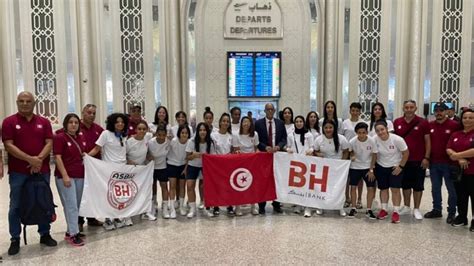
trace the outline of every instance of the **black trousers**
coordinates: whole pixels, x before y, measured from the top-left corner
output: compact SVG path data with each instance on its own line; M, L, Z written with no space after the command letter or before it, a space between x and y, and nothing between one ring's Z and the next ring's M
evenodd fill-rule
M281 206L280 202L276 201L274 201L273 200L272 205L274 209L276 208L280 208ZM266 202L260 202L259 204L258 202L259 209L264 209L266 205Z
M457 201L458 213L461 218L467 219L469 199L470 197L471 203L471 211L474 215L474 175L468 175L464 174L459 182L455 182L455 186L457 197Z

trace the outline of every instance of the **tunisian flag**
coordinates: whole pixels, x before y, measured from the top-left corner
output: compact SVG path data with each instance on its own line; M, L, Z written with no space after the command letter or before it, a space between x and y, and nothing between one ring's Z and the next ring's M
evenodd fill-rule
M204 194L206 207L211 206L223 206L248 204L262 202L276 199L276 194L275 183L273 173L273 154L269 153L251 153L247 154L212 155L206 154L203 155Z

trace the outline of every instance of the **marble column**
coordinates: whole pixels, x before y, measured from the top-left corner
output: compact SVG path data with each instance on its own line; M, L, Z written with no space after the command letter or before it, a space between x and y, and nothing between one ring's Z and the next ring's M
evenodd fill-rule
M410 15L410 26L408 52L408 62L407 77L405 89L405 94L408 99L413 99L417 101L419 106L421 107L423 103L424 93L423 88L423 84L421 81L421 71L422 45L423 47L422 38L422 0L411 0L409 5Z
M337 45L338 27L338 1L330 0L325 2L325 10L324 21L325 19L324 35L325 39L324 44L324 56L325 60L324 71L324 83L322 87L323 91L324 91L323 96L324 102L328 100L335 100L337 103L337 76L338 72L337 63L338 58L337 55L338 43Z
M97 103L94 98L94 93L91 87L92 83L92 76L90 72L91 68L91 42L92 40L90 35L91 29L90 21L91 21L90 14L91 16L91 11L89 7L89 1L77 1L77 15L78 21L77 25L78 29L78 50L79 72L80 94L80 107L88 103Z

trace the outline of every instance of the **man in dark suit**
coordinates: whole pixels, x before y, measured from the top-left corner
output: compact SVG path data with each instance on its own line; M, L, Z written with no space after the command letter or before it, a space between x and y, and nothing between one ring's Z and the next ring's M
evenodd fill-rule
M278 119L274 119L275 107L270 103L265 104L265 118L260 119L256 121L255 125L255 129L258 134L259 140L258 149L263 152L271 152L271 153L283 150L287 143L287 136L286 129L283 122ZM282 213L281 207L279 202L275 201L272 203L275 213ZM266 202L260 202L259 205L259 214L265 214L265 210Z

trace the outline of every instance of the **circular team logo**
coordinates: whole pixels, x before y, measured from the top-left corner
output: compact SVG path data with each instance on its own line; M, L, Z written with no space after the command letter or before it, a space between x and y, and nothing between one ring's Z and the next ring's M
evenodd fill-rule
M251 185L253 180L253 177L250 171L244 168L239 168L235 170L231 173L230 180L230 184L233 189L240 192L243 191L247 190Z
M109 180L108 185L108 201L111 206L116 209L121 210L128 207L132 203L136 197L138 191L138 187L136 183L130 178L115 178L124 175L115 172Z
M434 129L431 129L430 132L433 133L434 133Z
M21 126L17 124L15 127L17 128L15 129L19 129L17 130L21 129Z

